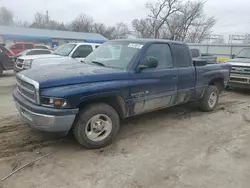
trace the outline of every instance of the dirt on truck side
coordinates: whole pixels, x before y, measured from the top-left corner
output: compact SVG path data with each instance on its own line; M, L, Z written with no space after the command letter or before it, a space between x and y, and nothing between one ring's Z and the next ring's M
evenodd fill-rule
M229 188L248 188L250 184L250 99L250 92L244 91L229 91L222 93L218 107L215 111L210 113L200 112L194 104L189 104L155 112L127 119L122 122L122 126L117 139L113 144L103 149L93 150L84 149L75 142L71 135L64 137L52 134L47 134L36 131L29 127L25 121L21 119L15 108L11 93L15 85L14 76L3 76L0 79L0 175L1 179L22 166L40 157L45 157L28 165L2 182L2 188L43 188L47 187L54 188L64 188L68 187L75 188L85 187L110 188L124 187L129 188L163 188L167 187L176 188L184 187Z

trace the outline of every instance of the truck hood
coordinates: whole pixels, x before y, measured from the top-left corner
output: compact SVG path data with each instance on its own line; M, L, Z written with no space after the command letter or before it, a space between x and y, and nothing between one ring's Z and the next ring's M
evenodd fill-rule
M31 55L23 56L19 57L19 59L28 60L33 59L31 60L41 59L54 58L58 58L62 57L62 56L54 54L43 54L39 55Z
M250 67L250 59L238 58L233 59L226 62L230 64L233 66L245 66Z
M62 64L54 65L50 66L40 67L36 69L34 68L23 71L20 74L38 82L41 89L42 88L55 87L62 86L78 84L90 83L107 81L114 80L121 80L128 79L128 72L123 70L104 67L92 64L80 63L69 63L67 64Z
M62 64L67 64L78 63L78 61L77 60L67 56L66 57L64 56L58 56L60 57L47 58L37 59L32 62L32 67L30 68L34 69L38 69L40 67L48 66L52 66Z

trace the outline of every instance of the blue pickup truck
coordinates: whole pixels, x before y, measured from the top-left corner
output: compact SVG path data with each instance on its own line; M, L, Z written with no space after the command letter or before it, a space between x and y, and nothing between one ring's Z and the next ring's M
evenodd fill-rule
M13 95L17 108L23 117L35 128L42 131L53 132L67 132L72 131L77 141L82 145L88 148L100 148L110 144L115 137L120 127L120 120L132 116L193 101L197 101L202 111L211 111L215 109L218 102L219 94L225 87L229 79L230 65L226 64L207 64L204 60L192 59L190 50L186 44L179 42L161 40L157 40L135 39L137 40L119 40L109 41L100 46L97 50L90 54L85 60L80 63L70 62L53 66L48 68L44 67L37 68L24 71L16 75L17 83L17 88L13 91Z

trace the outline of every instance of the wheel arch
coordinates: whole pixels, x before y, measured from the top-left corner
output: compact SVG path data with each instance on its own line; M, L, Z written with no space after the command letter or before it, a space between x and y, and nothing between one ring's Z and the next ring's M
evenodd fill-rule
M97 103L104 103L109 105L116 110L116 111L121 119L125 119L123 118L127 117L128 111L126 103L124 97L117 95L109 95L111 96L106 96L90 98L86 99L82 101L81 102L78 107L79 109L83 109L86 105Z
M215 77L210 80L208 84L208 85L212 85L217 87L218 88L220 92L224 90L226 86L224 81L224 77L218 76L220 77Z

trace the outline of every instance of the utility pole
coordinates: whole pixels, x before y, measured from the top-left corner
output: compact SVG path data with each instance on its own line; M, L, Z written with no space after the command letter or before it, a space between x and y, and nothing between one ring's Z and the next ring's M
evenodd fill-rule
M49 17L48 10L46 10L46 24L48 28L49 26Z

